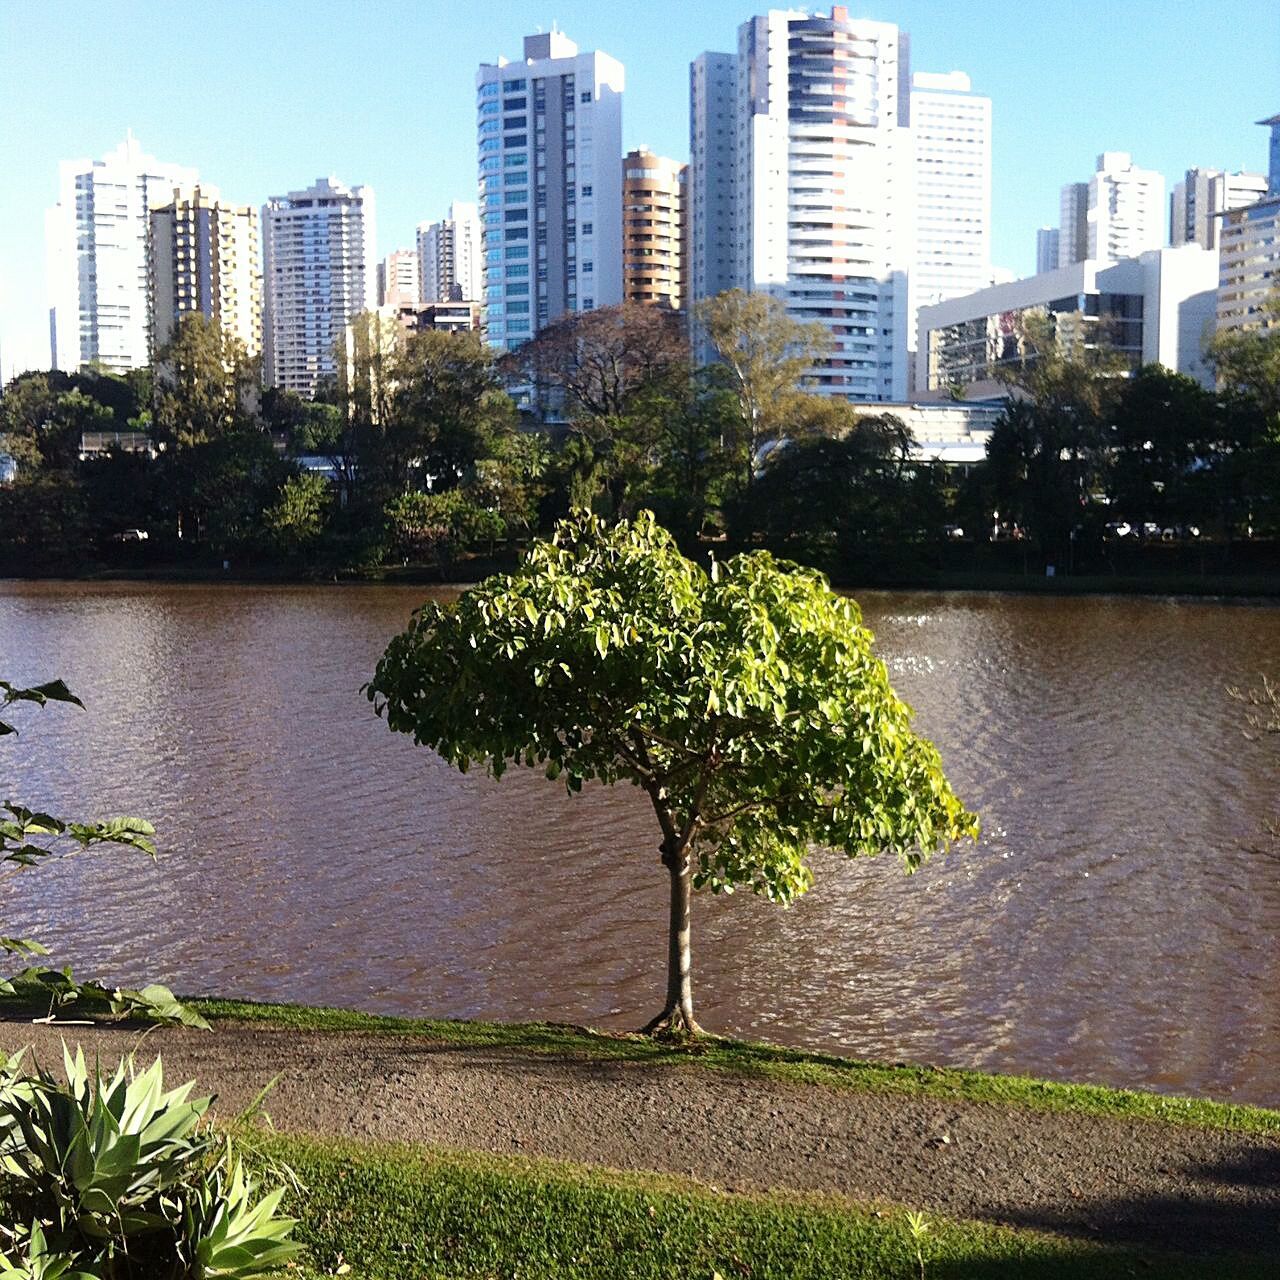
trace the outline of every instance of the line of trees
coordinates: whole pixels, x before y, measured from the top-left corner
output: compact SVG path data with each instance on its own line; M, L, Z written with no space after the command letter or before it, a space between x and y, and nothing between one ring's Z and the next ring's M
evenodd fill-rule
M808 375L829 341L822 325L797 323L769 296L732 291L699 304L692 321L709 363L696 365L680 315L630 303L562 319L515 352L497 355L475 334L407 333L375 312L357 318L337 355L338 375L311 400L259 386L259 369L239 344L200 316L186 317L151 371L22 374L0 396L0 449L15 461L16 475L0 488L0 570L44 573L127 557L163 565L230 560L325 576L414 562L449 575L463 554L492 554L526 540L577 508L615 519L651 508L688 550L710 536L741 546L764 545L847 578L911 573L938 560L958 528L983 538L1007 530L1047 562L1083 567L1102 556L1116 530L1154 528L1220 541L1275 535L1280 517L1280 327L1219 337L1212 349L1221 393L1154 365L1124 378L1105 348L1076 348L1033 319L986 462L961 473L916 457L910 432L891 412L870 413L814 391ZM103 439L120 441L96 452L81 447L96 432Z

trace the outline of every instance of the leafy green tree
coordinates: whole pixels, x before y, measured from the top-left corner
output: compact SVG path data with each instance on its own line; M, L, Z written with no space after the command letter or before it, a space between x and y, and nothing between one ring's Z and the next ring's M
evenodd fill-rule
M873 561L884 561L887 546L899 547L928 540L939 533L945 512L935 468L912 458L912 433L896 415L885 414L860 417L849 431L836 438L817 436L787 443L773 452L753 491L752 509L755 525L773 545L794 550L796 554L847 571L855 561L863 571Z
M1267 432L1272 438L1280 437L1280 286L1266 304L1257 326L1226 329L1216 333L1209 346L1208 354L1217 376L1219 387L1229 394L1253 405L1261 415Z
M829 348L830 339L825 327L818 323L801 323L788 316L784 303L770 295L733 289L695 304L693 319L717 356L716 370L738 401L738 429L735 444L744 488L750 489L761 446L785 434L797 414L794 401L815 364Z
M690 905L695 886L726 892L742 886L786 904L811 886L810 851L820 845L854 856L896 850L913 871L926 855L978 830L946 781L936 749L912 731L910 709L895 696L854 603L834 594L819 573L780 564L763 551L737 557L708 574L680 554L672 537L646 513L610 528L586 514L560 524L552 540L535 544L514 575L491 577L447 608L428 603L387 649L366 692L393 730L408 733L462 771L481 761L496 778L511 764L539 765L575 793L588 781L633 783L649 796L661 835L660 856L670 888L667 1000L648 1030L696 1031L691 984Z
M500 382L494 355L477 332L424 331L410 335L396 361L391 425L387 429L387 444L396 465L399 488L414 487L414 476L430 477L438 490L455 486L479 459L494 456L516 425L516 408Z
M333 498L331 485L323 475L308 470L287 478L275 502L264 512L263 523L269 544L279 553L288 558L296 558L315 548L324 531Z
M1138 522L1153 521L1164 525L1191 522L1207 525L1214 512L1213 490L1206 479L1222 451L1222 425L1215 397L1192 378L1156 365L1144 365L1121 386L1112 417L1112 454L1110 490L1118 511L1128 520Z
M1080 315L1029 315L1022 318L1019 336L1022 357L1019 363L1002 367L998 375L1022 393L1011 398L988 443L987 456L1002 519L1012 519L1032 533L1044 558L1065 565L1069 560L1073 529L1095 518L1088 508L1093 495L1108 491L1111 456L1108 423L1123 382L1124 364L1102 335L1097 340Z
M226 333L218 323L196 312L181 317L171 341L157 353L154 374L153 426L160 440L182 446L203 444L244 428L252 417L250 409L256 397L259 378L257 361L249 357L242 341Z
M14 484L0 486L0 552L8 557L12 569L56 570L83 559L90 549L90 524L87 510L85 489L79 476L72 472L36 469L29 472L20 470Z

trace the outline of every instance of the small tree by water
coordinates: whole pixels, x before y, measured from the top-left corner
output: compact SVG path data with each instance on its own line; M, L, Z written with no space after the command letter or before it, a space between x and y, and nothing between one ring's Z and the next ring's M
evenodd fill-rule
M478 762L499 778L512 763L539 767L577 793L586 781L633 783L649 796L661 836L659 854L670 888L667 998L646 1031L697 1032L692 995L690 904L695 887L726 893L742 886L784 905L811 887L810 852L817 846L856 856L894 850L913 872L927 855L977 831L977 822L951 791L935 747L912 731L910 710L894 693L855 603L833 593L821 574L777 561L764 552L741 555L706 572L685 557L648 512L611 528L584 514L559 524L552 540L535 544L514 574L492 577L461 596L453 608L428 603L389 645L366 692L380 715L463 771Z

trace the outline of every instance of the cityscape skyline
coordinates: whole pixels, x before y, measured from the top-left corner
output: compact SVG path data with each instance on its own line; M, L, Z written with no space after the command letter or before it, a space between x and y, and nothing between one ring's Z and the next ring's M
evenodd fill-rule
M88 112L85 87L43 97L41 118L0 138L0 170L27 199L0 202L0 373L49 363L43 217L56 195L58 164L74 157L107 154L131 128L146 150L172 164L190 166L234 203L259 206L281 190L306 186L323 172L379 192L379 256L413 245L415 227L454 201L474 198L475 168L472 80L477 62L489 61L552 18L534 4L512 3L481 33L461 5L378 4L365 12L374 20L358 31L337 5L313 4L292 48L293 64L268 39L238 48L231 36L250 8L229 2L214 22L166 11L165 24L115 23L116 74L90 82L103 104ZM1280 14L1246 0L1232 29L1255 31L1247 43L1196 26L1197 79L1182 61L1177 83L1168 74L1172 49L1135 38L1143 32L1189 33L1194 15L1166 2L1126 5L1139 20L1119 26L1106 44L1083 48L1098 21L1075 14L1076 50L1063 52L1061 14L1028 18L1018 46L994 52L976 34L981 22L955 20L978 8L934 3L887 3L852 7L851 14L897 23L912 34L914 65L940 73L962 68L993 102L993 265L1025 276L1033 271L1036 227L1054 223L1059 190L1104 150L1129 149L1136 164L1162 172L1170 189L1187 168L1262 169L1265 148L1253 122L1271 110L1280 57ZM688 64L703 50L729 47L738 24L763 7L719 0L692 13L671 5L661 51L653 51L612 14L583 4L557 5L556 23L583 47L609 53L628 68L622 147L642 145L678 160L688 159ZM0 91L8 119L28 118L44 62L39 50L55 47L68 70L97 51L92 34L105 24L88 6L68 5L53 14L12 2L0 5L0 45L9 68ZM439 30L420 58L437 91L425 97L388 68L374 97L324 79L325 64L358 63L364 47L394 22L419 35L435 22ZM216 114L175 113L156 73L162 33L171 59L189 45L232 94ZM1231 54L1242 106L1206 111L1207 93L1188 104L1187 91ZM1072 109L1062 110L1063 97L1043 94L1046 66L1071 72ZM272 96L256 86L294 87L284 70L306 61L305 93ZM1093 92L1119 63L1129 67L1127 81ZM240 116L253 117L252 146L237 145ZM140 2L128 10L139 19L161 13L157 5ZM280 15L255 13L256 29L279 26ZM1031 139L1035 164L1013 163ZM279 104L264 129L261 101ZM149 65L157 85L140 72ZM314 86L328 83L329 99Z

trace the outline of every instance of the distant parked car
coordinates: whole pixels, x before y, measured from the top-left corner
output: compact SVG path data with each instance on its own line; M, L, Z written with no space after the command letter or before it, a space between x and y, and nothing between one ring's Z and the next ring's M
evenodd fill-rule
M133 528L123 530L113 536L112 541L119 543L140 543L149 539L149 531L142 529Z
M948 524L943 527L943 536L947 539L954 540L963 539L965 535L964 530L961 526L953 524Z

